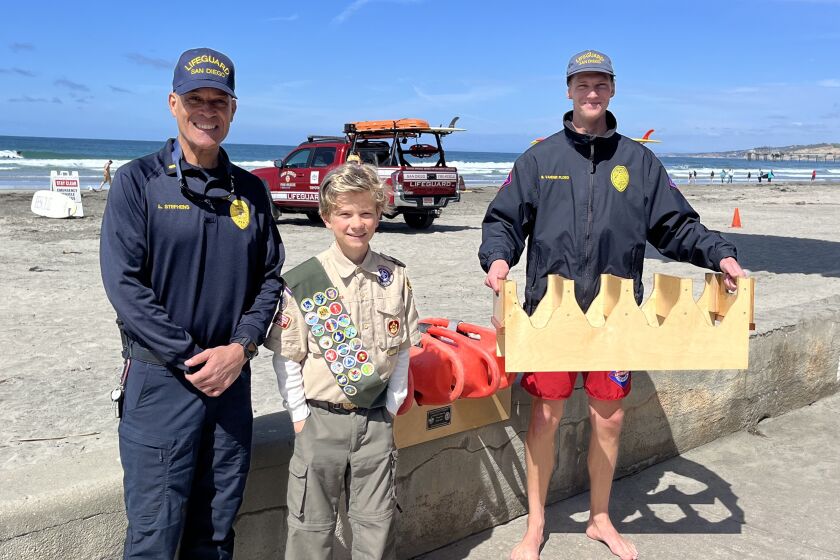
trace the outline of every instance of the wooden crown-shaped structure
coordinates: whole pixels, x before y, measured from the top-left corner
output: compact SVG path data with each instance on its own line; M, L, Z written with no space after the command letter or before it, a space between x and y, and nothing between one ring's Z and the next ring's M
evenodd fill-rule
M641 307L636 304L632 280L602 274L600 291L585 314L577 304L573 281L556 275L548 275L547 293L529 318L518 300L515 281L505 281L494 301L493 323L497 331L497 353L505 358L505 369L509 372L554 371L687 370L747 369L748 363L749 331L753 328L754 278L737 278L737 291L731 294L724 287L722 275L709 273L705 277L705 288L699 300L693 300L693 280L655 273L652 294Z

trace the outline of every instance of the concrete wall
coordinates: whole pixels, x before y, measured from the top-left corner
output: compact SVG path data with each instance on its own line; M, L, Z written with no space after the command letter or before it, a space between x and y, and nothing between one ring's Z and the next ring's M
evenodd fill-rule
M635 373L632 393L626 401L626 420L617 473L623 476L740 429L760 430L760 420L808 405L840 390L840 297L835 296L800 308L785 308L772 316L750 340L750 369L746 371ZM514 390L511 421L401 450L398 471L398 498L402 510L398 523L400 557L409 558L526 513L523 441L530 409L530 398L520 390ZM120 466L114 452L92 453L71 461L4 472L0 500L0 559L58 558L84 560L119 557L124 527ZM286 413L258 417L255 427L255 452L245 502L237 524L237 558L256 560L281 557L285 532L285 494L288 463L294 442ZM585 456L589 433L585 395L579 387L569 403L559 431L558 467L551 481L549 501L556 501L586 490ZM350 539L340 524L336 543L345 558Z

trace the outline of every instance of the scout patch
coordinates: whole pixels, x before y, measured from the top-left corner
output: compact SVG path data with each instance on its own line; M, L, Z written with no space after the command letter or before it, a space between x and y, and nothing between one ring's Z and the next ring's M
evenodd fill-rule
M388 322L387 326L388 332L392 337L397 336L399 329L400 323L397 319L393 319Z
M630 179L628 170L625 166L620 165L613 167L610 177L611 182L615 189L622 193L626 189L629 184Z
M282 329L288 329L292 322L292 318L288 315L284 314L283 313L279 324L280 325Z
M230 214L232 219L236 226L243 230L247 228L250 222L250 211L246 201L239 199L235 199L230 206Z
M304 298L300 303L300 308L305 312L309 312L314 310L315 308L315 304L312 299L308 298Z
M384 266L378 266L378 276L377 281L382 287L386 287L391 285L393 281L393 275L391 270Z
M328 300L332 301L338 298L338 291L335 287L331 287L324 291L324 293Z

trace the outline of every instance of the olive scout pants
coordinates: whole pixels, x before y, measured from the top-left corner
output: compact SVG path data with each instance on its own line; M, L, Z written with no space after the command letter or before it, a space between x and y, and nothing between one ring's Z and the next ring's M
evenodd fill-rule
M384 407L358 411L330 411L311 406L311 412L300 434L296 435L294 453L290 462L287 501L289 512L286 560L331 559L339 496L344 488L353 537L352 556L354 560L396 559L394 527L396 450L393 439L392 419Z

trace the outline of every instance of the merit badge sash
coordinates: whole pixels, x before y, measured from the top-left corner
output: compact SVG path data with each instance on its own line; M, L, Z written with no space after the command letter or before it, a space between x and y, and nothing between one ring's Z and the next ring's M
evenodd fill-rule
M385 389L387 385L376 372L369 353L363 346L359 330L341 301L339 290L332 283L320 262L314 256L283 276L287 286L291 290L304 317L305 322L320 348L336 383L351 402L362 409L383 406L385 402Z

